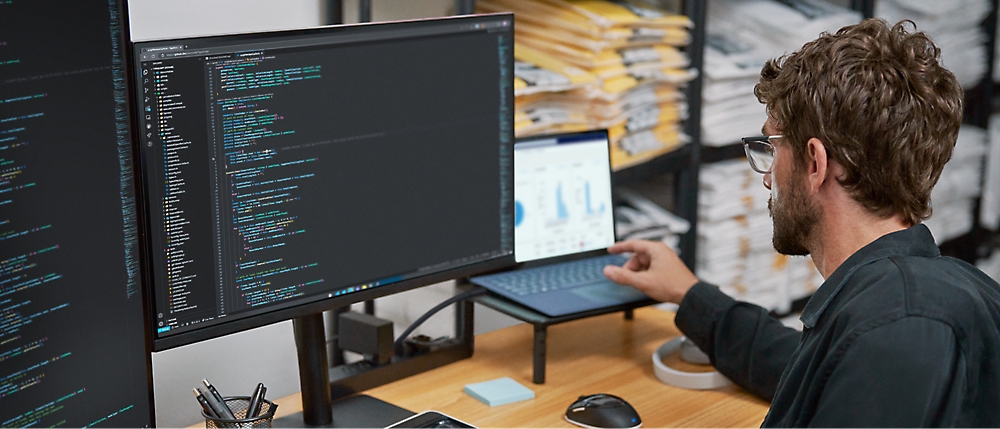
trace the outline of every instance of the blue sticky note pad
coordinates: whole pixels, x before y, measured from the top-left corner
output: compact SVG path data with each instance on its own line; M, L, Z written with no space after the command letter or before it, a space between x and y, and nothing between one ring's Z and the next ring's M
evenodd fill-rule
M464 386L464 392L484 403L490 406L496 406L520 401L534 398L534 392L509 377L505 377L497 379L483 382L468 384Z

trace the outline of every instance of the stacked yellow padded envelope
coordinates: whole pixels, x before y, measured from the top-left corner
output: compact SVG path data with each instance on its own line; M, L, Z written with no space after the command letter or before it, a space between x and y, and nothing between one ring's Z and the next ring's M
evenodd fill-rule
M687 113L680 86L694 77L695 73L687 69L689 60L678 48L688 44L691 22L687 17L663 12L644 4L605 0L479 0L476 5L479 12L511 11L515 13L515 74L519 79L515 83L515 132L517 136L608 127L612 143L612 166L616 170L640 163L675 149L685 141L680 124ZM525 71L547 71L563 78L537 80Z

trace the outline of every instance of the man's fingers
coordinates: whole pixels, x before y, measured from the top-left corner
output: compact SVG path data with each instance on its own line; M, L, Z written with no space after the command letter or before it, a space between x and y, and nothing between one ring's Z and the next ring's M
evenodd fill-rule
M604 267L603 273L607 278L617 283L627 285L631 285L635 284L635 280L636 273L628 269L612 265Z
M636 253L623 264L623 267L629 270L634 271L639 271L647 269L650 263L648 255Z
M651 252L656 251L655 247L658 243L642 240L627 240L616 244L608 248L609 253L615 254L628 253L633 253L623 266L632 271L642 271L648 269L652 259Z
M647 253L654 243L646 240L626 240L615 244L608 248L609 253L616 254L629 252L636 253Z

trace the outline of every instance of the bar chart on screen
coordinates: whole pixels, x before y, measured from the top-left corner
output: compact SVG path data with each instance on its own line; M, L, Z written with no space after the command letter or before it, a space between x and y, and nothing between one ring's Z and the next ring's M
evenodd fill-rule
M600 227L612 224L610 180L595 180L595 178L610 178L606 146L602 144L574 144L543 145L515 150L515 239L517 248L529 251L531 255L518 255L528 259L552 256L569 252L597 249L607 246L615 241L610 228ZM553 153L556 149L558 145L558 162L553 162Z

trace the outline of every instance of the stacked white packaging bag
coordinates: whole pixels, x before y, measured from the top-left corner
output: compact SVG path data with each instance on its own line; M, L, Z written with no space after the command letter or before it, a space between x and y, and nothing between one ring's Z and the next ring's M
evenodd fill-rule
M986 130L970 125L962 125L951 159L945 166L937 184L931 193L932 216L924 222L932 232L937 243L941 243L960 236L970 231L974 222L974 215L973 211L976 198L981 194L984 160L987 149Z
M990 118L988 136L988 152L986 157L980 213L980 223L982 227L995 232L1000 230L1000 115L995 115Z
M761 175L752 171L745 160L730 160L703 166L700 175L697 262L697 274L699 278L716 285L724 292L735 298L756 304L779 313L787 312L793 300L811 295L822 283L822 278L809 258L781 256L774 250L771 239L773 229L767 206L769 191L763 186Z
M753 88L759 78L761 68L766 60L796 51L805 43L816 38L824 31L833 32L844 26L858 23L861 19L861 13L819 0L713 0L709 4L704 66L702 110L702 144L710 146L722 146L736 143L741 136L756 133L766 118L765 110L753 94Z
M617 190L617 197L623 201L615 207L616 225L615 223L616 234L619 240L636 239L660 241L666 244L676 252L680 253L679 245L680 235L688 232L690 228L690 222L670 212L636 191L629 189L622 188Z
M971 88L977 85L982 79L987 70L987 36L980 25L989 13L991 6L989 0L962 0L950 1L928 0L880 0L875 3L875 16L883 18L891 24L906 19L913 21L919 31L927 33L941 50L942 64L954 73L962 87Z

